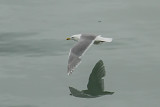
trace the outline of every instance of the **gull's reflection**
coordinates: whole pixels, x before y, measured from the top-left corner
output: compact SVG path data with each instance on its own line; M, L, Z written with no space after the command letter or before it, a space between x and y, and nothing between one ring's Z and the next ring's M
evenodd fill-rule
M80 91L72 87L69 87L71 94L69 95L72 95L76 97L87 98L91 98L98 97L104 95L111 95L115 92L104 91L104 79L101 78L105 76L105 68L102 60L99 60L94 67L91 74L90 73L89 81L87 85L88 90L84 90Z

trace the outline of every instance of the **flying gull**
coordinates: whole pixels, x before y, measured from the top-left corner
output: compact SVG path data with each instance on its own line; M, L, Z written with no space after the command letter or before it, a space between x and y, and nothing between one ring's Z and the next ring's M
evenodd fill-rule
M107 38L101 37L101 35L85 34L76 34L78 35L74 35L69 38L65 39L68 40L73 40L78 42L73 46L74 47L70 49L68 63L68 74L69 76L78 65L81 61L81 57L89 47L93 44L99 44L103 42L111 42L112 40L112 38Z

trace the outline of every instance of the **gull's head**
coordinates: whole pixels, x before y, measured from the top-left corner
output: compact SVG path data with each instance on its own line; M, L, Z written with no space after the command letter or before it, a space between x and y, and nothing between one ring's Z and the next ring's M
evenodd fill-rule
M78 41L80 39L81 35L82 34L76 34L78 35L73 35L69 38L66 38L66 40L71 40Z

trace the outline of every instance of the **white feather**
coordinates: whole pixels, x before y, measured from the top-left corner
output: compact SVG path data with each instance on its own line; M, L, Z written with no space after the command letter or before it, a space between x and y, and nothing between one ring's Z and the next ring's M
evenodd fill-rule
M100 36L102 35L100 35L96 37L95 41L100 42L98 41L103 42L112 42L112 38L105 38Z

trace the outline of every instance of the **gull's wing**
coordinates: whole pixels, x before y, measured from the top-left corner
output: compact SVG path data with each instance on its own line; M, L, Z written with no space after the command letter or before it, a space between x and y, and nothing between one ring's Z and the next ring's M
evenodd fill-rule
M69 55L68 64L68 75L70 75L73 71L75 67L77 67L81 60L81 58L80 58L85 52L93 43L95 38L97 37L95 36L81 36L80 40L78 41L70 51Z
M87 85L88 90L93 93L103 92L104 90L104 79L101 78L105 76L105 68L103 64L103 61L101 60L99 60L94 67L91 74L90 73L89 81Z
M76 97L85 98L93 98L96 97L88 94L85 94L85 93L76 89L72 87L69 87L69 89L71 93L70 95L72 95Z
M78 90L72 87L69 87L69 89L71 93L71 95L76 96L80 96L81 95L81 91Z

